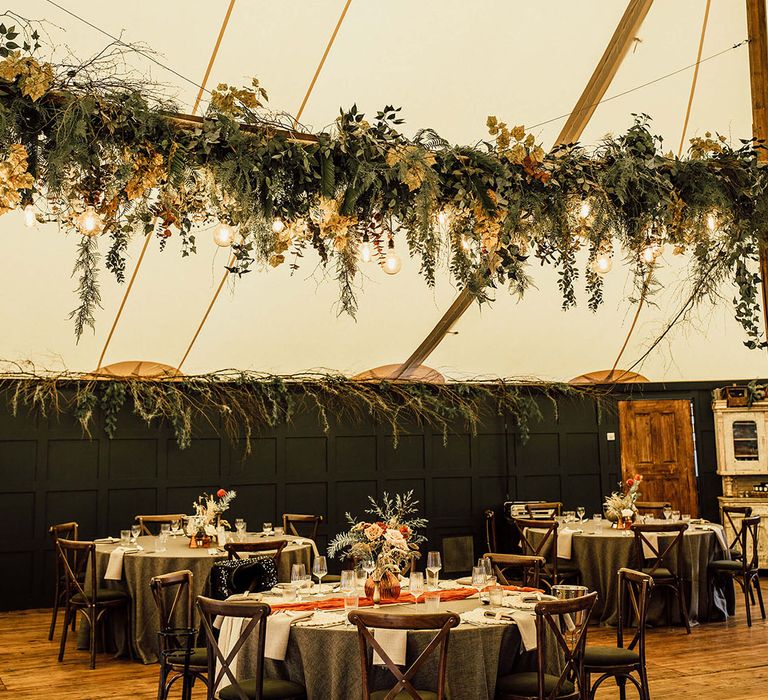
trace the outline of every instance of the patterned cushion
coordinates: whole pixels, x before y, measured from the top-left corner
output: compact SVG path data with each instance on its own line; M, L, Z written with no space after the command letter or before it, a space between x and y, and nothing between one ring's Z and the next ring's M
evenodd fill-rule
M263 692L262 696L263 700L297 700L305 698L306 692L305 688L301 685L288 680L264 679L263 684ZM237 690L234 686L230 685L223 688L219 691L219 698L222 700L241 700ZM246 694L248 698L256 698L256 679L243 680L239 684L241 689Z
M247 591L260 592L269 590L277 584L277 570L274 560L268 556L257 556L236 560L238 559L216 562L212 567L208 584L210 597L220 600L226 600L230 595Z
M512 674L507 676L499 677L497 681L497 698L502 698L506 695L517 696L530 697L534 698L538 697L538 674L534 672ZM558 681L558 677L548 674L544 674L544 690L547 695L552 693ZM572 683L564 681L557 697L569 695L574 693L574 687Z

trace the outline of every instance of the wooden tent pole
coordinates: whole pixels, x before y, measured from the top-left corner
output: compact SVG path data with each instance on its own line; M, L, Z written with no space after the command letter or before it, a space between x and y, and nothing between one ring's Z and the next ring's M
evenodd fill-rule
M192 115L196 114L206 88L207 83L214 64L234 7L236 0L230 0L228 7L212 52L192 110Z
M753 125L753 136L762 142L768 142L768 27L766 17L766 0L747 0L746 5L749 42L749 57L751 94ZM768 333L768 250L765 246L760 249L760 271L762 291L764 322ZM762 160L768 160L768 152L763 148L758 150L758 157Z
M572 143L579 139L600 101L604 96L629 49L654 0L630 0L628 5L603 55L597 65L586 87L554 144ZM450 329L468 309L475 299L465 288L459 295L435 326L407 360L394 371L390 378L394 379L407 378L436 348Z

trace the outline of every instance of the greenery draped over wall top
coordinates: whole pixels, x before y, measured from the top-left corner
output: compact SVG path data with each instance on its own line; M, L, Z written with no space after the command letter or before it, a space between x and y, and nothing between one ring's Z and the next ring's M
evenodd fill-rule
M180 236L183 256L195 252L198 227L224 224L232 228L233 272L241 276L257 266L299 265L310 248L318 255L324 270L339 282L341 309L353 314L361 245L371 246L380 265L394 245L420 259L422 277L433 285L438 267L446 264L456 284L484 301L496 285L522 295L531 285L528 270L531 260L556 266L564 309L576 305L576 284L582 274L592 310L602 303L602 276L612 256L621 256L633 269L638 289L663 248L687 254L691 304L719 297L723 282L735 285L735 315L745 330L748 347L765 346L759 315L759 277L755 270L759 248L768 241L767 172L758 160L759 144L747 139L734 146L718 135L694 139L685 159L664 154L644 115L624 134L606 138L593 152L572 143L545 152L525 129L488 117L489 138L472 146L453 146L427 128L408 138L400 130L399 110L388 106L369 120L354 107L341 113L331 130L314 135L276 129L265 107L267 95L257 81L243 89L219 84L200 123L182 122L169 113L173 106L156 99L156 86L117 78L109 51L81 65L52 65L36 59L38 36L21 47L17 28L0 26L0 34L0 172L0 214L20 206L39 221L56 221L65 229L83 232L76 262L81 303L72 313L78 335L93 323L99 300L99 261L122 283L129 239L135 235L156 236L161 247L169 236ZM577 251L588 250L586 269L578 269ZM153 390L125 384L126 390L142 393Z

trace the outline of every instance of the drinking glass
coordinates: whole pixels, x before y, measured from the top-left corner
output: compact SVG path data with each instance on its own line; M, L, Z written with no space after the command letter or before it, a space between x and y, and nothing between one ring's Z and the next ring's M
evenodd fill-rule
M291 582L296 589L297 597L300 597L300 591L303 586L306 573L306 566L302 563L292 564L291 571Z
M586 512L586 510L584 506L578 506L576 510L576 513L579 519L579 522L583 522L584 517Z
M493 568L491 560L487 557L482 557L477 560L477 566L482 567L485 571L487 576L493 576Z
M564 515L566 524L567 523L576 521L576 511L565 511Z
M357 582L356 581L356 575L354 570L342 570L340 581L340 589L344 594L350 595L356 591Z
M440 596L440 591L429 591L424 594L424 598L425 608L426 612L430 613L439 612Z
M137 540L137 539L141 532L141 527L138 525L132 525L131 528L131 541L136 544Z
M672 514L672 510L670 506L664 506L663 509L663 515L666 520L670 519Z
M415 604L418 604L418 597L424 593L425 582L424 581L424 574L421 572L411 572L409 579L409 593L413 596Z
M160 534L170 535L171 527L172 526L168 523L162 523L160 526Z
M159 553L165 552L167 549L167 543L169 535L167 531L161 531L161 533L156 537L155 542L155 551Z
M359 597L355 594L345 594L344 599L344 607L345 615L348 616L351 611L358 609L359 603ZM347 618L345 621L346 624L351 624Z
M437 588L439 580L439 573L442 567L441 562L441 557L439 551L429 551L427 557L426 567L427 573L427 587L433 589Z
M594 522L597 527L600 527L603 519L603 515L600 513L596 513L592 515L593 524Z
M181 520L177 519L171 523L171 532L175 537L175 534L181 531L181 524L182 526Z
M489 602L491 606L497 607L501 607L503 604L503 594L504 592L502 587L497 585L492 585L489 590Z
M284 536L285 532L284 527L280 526L278 526L274 528L274 534L277 536Z
M322 594L322 578L328 573L327 564L327 560L326 556L318 556L314 558L313 567L313 574L318 578L318 595Z
M126 547L131 544L132 530L120 530L120 546Z
M234 522L236 523L237 537L238 541L243 541L246 533L247 525L246 521L242 519L238 519Z
M262 531L264 535L267 535L271 533L272 529L272 523L270 522L264 522L263 525L263 529Z
M678 510L673 510L672 513L672 520L675 521L680 521L681 519L681 512Z
M478 598L480 598L480 594L486 583L486 572L484 566L476 566L472 568L471 583L472 587L477 589L478 593Z
M364 594L365 586L368 577L368 573L361 568L356 568L355 570L356 588L358 595Z
M684 513L683 515L682 513L681 519L684 521L690 521L691 517L690 514Z

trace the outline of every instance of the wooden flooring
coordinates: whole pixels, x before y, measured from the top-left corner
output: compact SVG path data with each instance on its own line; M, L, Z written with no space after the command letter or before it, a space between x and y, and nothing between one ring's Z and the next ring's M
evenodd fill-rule
M742 605L729 622L698 625L688 637L682 629L649 630L649 672L653 700L768 700L768 624L758 618L751 629L747 628ZM0 613L0 700L22 700L42 698L46 700L76 700L152 698L156 696L157 667L98 655L96 671L88 670L87 652L76 651L73 634L63 664L56 661L58 643L47 641L49 610ZM590 643L615 643L615 632L607 629L591 629ZM607 681L597 699L619 698L616 686ZM194 693L194 700L203 700L205 695L201 687ZM632 699L637 696L629 689L626 697Z

